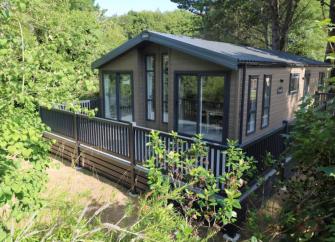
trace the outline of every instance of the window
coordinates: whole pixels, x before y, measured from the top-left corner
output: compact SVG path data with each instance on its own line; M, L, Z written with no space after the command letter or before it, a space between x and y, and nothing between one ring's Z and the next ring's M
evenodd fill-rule
M310 79L311 75L310 71L305 71L304 90L304 96L308 94L310 90L309 91L310 87Z
M248 94L248 102L247 121L247 127L246 131L247 135L252 133L255 132L256 126L257 103L257 92L258 80L258 76L251 76L249 77Z
M118 120L131 122L133 119L133 111L132 102L133 104L132 95L132 77L131 73L110 72L112 73L103 73L102 78L103 78L104 94L104 106L105 118Z
M318 88L318 91L323 91L325 87L325 73L323 72L319 72Z
M165 123L169 122L168 121L168 74L169 68L168 70L169 61L169 57L167 54L163 54L162 57L162 121Z
M125 121L131 122L133 120L132 115L132 93L131 80L131 76L128 74L120 74L119 77L119 119Z
M155 120L155 60L154 56L149 55L145 57L145 65L146 85L146 116L148 120Z
M289 94L294 94L298 93L299 85L300 74L298 73L291 73L290 77L289 86Z
M270 107L271 92L271 88L272 76L270 75L265 75L264 77L263 88L263 92L262 109L261 128L265 128L269 125Z
M196 74L178 75L178 117L177 121L178 127L178 132L187 135L193 135L200 133L203 135L204 139L221 143L223 142L223 131L224 93L225 79L224 75Z

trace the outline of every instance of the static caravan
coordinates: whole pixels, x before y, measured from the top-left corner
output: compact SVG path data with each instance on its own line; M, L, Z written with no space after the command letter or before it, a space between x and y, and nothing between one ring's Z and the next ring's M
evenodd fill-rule
M97 60L92 64L93 68L99 69L100 77L100 95L102 115L107 119L136 123L136 125L163 131L176 131L183 136L192 136L198 133L202 134L205 140L215 143L224 144L228 138L238 140L242 145L256 140L282 126L284 121L291 121L303 96L314 93L323 83L329 64L283 52L231 44L149 31L145 31Z

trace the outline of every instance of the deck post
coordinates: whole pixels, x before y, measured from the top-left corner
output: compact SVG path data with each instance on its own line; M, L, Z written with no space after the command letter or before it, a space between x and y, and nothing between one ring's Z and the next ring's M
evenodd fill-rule
M134 140L135 135L134 130L133 123L130 123L128 131L128 141L129 159L131 163L131 174L130 179L131 179L130 183L131 189L131 193L136 194L136 183L135 178L136 180L135 171L136 164L135 157L135 144Z
M74 113L73 116L73 122L74 139L76 143L76 155L75 160L76 160L75 164L77 167L81 167L80 158L80 151L79 134L79 128L78 121L79 121L77 113Z

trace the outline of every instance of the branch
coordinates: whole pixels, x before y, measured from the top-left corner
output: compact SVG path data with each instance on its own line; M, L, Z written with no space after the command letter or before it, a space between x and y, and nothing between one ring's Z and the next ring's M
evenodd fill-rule
M24 93L25 79L25 49L23 33L22 26L19 20L17 20L18 24L19 24L21 40L21 45L22 61L23 66L22 71L23 71L22 78L22 93Z

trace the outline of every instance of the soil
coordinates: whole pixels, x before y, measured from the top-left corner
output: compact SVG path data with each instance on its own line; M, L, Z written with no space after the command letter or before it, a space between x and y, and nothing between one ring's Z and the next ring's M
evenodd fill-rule
M128 191L119 185L107 179L85 169L72 167L70 162L54 157L53 157L51 166L48 170L49 179L45 193L43 195L47 200L64 194L68 199L72 199L77 202L78 202L84 206L88 206L89 210L92 213L104 205L109 204L108 208L102 213L101 218L102 222L116 223L123 217L129 204L136 204L137 199L129 196ZM129 224L131 219L127 218L127 221L122 222Z

